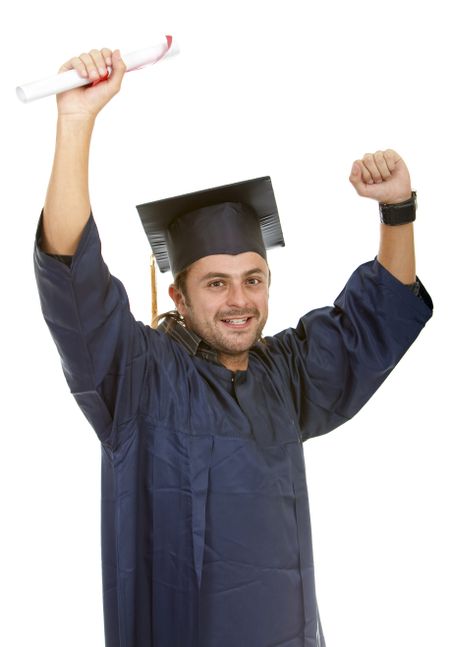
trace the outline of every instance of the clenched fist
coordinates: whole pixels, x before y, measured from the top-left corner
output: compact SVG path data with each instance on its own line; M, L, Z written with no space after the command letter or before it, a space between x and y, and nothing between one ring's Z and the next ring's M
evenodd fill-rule
M409 172L405 163L398 153L390 149L372 154L366 154L362 159L354 161L349 179L359 195L390 204L402 202L411 197L411 184Z

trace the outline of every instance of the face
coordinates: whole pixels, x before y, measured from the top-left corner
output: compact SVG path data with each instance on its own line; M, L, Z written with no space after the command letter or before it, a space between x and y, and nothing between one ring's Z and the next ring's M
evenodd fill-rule
M170 292L178 311L185 319L187 327L195 332L218 351L220 359L224 365L234 370L247 368L248 351L261 335L268 313L268 299L269 271L266 261L258 254L251 251L236 255L213 255L201 258L189 268L186 281L186 294L182 294L171 285Z

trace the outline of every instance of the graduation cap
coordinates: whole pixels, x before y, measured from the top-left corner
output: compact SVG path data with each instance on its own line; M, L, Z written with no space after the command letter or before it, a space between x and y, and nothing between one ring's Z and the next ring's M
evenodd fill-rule
M202 257L217 254L236 254L253 251L266 258L266 249L285 245L274 194L270 177L263 177L137 205L137 209L160 271L164 272L171 269L174 276Z

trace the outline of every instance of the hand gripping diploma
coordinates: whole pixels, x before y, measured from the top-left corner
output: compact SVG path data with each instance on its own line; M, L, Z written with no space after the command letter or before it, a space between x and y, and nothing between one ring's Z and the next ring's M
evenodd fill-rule
M16 88L16 92L18 97L22 102L27 103L51 95L71 90L75 88L90 84L91 80L87 77L79 76L76 70L69 68L63 74L59 74L26 84L21 85ZM173 55L178 53L178 47L174 45L172 36L166 35L163 42L162 40L149 47L124 54L123 59L126 65L128 71L139 69L148 65L154 64Z
M63 73L73 69L82 77L91 81L91 85L74 89L57 95L58 112L60 116L70 114L81 115L85 114L95 118L98 113L120 89L123 76L127 69L118 49L113 52L109 49L104 48L100 50L93 49L87 54L82 54L78 57L73 57L60 68L59 72ZM111 75L108 74L108 67L112 68Z

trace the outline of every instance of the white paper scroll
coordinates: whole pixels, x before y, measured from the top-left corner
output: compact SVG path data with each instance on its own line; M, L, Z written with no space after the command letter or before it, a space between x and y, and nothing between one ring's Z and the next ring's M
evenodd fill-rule
M17 96L21 101L25 103L54 94L91 84L92 80L80 76L76 70L71 70L41 80L19 86L16 89ZM165 36L161 41L147 48L132 52L121 56L127 67L127 72L148 65L154 64L161 60L179 53L179 48L175 45L171 36Z

